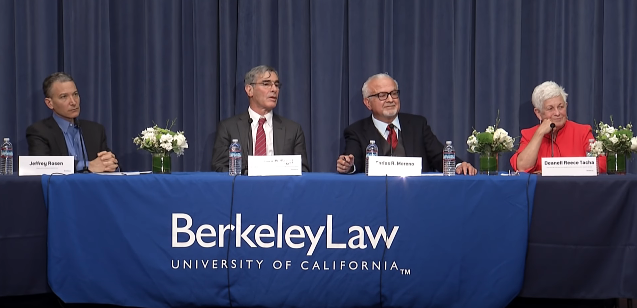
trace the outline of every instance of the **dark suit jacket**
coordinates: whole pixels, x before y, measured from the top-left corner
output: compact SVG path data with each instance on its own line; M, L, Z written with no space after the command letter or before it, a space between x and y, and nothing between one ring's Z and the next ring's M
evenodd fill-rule
M55 120L52 116L33 124L27 128L26 134L30 156L68 156L69 154L63 133ZM102 151L110 151L107 145L107 141L104 127L98 123L86 120L79 120L78 122L81 128L86 150L87 160L86 164L96 158L98 153Z
M246 112L228 119L222 121L218 124L212 156L212 171L221 172L228 172L229 166L228 152L232 139L238 139L242 150L242 167L245 171L247 167L248 156L253 154L249 112ZM308 163L305 140L304 134L300 125L295 122L277 115L273 114L272 120L273 130L274 155L301 155L302 161L302 172L309 172L310 168Z
M432 132L425 117L406 113L400 113L398 117L400 122L401 130L398 138L402 141L405 151L406 157L422 157L422 172L442 171L442 157L443 145ZM346 142L344 155L352 154L354 157L354 162L357 173L365 171L365 152L370 140L375 140L379 148L379 153L383 153L385 149L389 145L374 125L371 115L370 116L352 124L344 130L344 135ZM456 162L459 163L463 161L456 157Z

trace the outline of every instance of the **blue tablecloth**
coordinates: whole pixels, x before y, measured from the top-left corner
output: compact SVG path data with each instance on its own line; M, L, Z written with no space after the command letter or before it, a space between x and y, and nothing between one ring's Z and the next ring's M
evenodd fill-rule
M48 271L50 287L65 302L90 302L145 307L181 307L194 305L283 307L366 306L456 307L503 307L518 294L522 285L530 214L536 182L536 176L502 177L477 176L388 178L313 173L297 177L234 177L212 173L177 173L170 175L106 176L94 174L42 177L43 189L49 192ZM225 231L231 224L234 232Z

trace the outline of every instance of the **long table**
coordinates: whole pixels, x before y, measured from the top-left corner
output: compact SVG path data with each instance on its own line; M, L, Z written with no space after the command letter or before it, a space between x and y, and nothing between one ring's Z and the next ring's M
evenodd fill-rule
M637 175L601 175L597 177L539 177L537 184L529 242L524 285L520 295L526 297L595 299L600 298L637 298Z
M520 295L527 297L555 298L637 298L637 288L634 255L636 244L635 211L637 180L636 175L612 176L601 175L597 177L556 178L538 177L535 194L524 281ZM17 196L0 202L0 296L35 294L49 292L46 273L46 233L47 223L40 177L0 176L0 196ZM90 178L78 178L76 189L83 190L81 182ZM174 174L165 177L184 177L192 174ZM117 188L109 185L110 190ZM402 236L402 228L398 235ZM465 193L466 198L472 197Z
M169 175L115 176L89 175L56 176L42 178L43 191L48 191L48 278L52 290L66 303L85 302L145 307L221 306L307 307L330 306L503 307L515 297L522 287L530 213L536 181L536 176L504 177L477 176L388 178L359 175L307 174L297 177L234 177L211 173L178 173Z
M39 294L50 292L46 278L47 252L47 214L44 205L44 200L40 177L19 177L15 175L8 176L4 175L0 177L0 223L0 297Z

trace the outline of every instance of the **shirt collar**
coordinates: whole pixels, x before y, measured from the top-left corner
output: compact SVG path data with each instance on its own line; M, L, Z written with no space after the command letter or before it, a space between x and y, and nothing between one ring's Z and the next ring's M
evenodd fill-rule
M387 130L387 126L388 124L377 119L372 115L372 120L374 124L378 131L382 134ZM400 131L401 129L400 125L399 118L397 115L396 117L392 122L393 125Z
M69 128L70 127L74 127L76 126L72 123L62 118L54 112L52 115L54 119L62 131L62 132L66 134Z
M253 123L258 123L258 121L262 116L260 115L253 110L252 110L249 106L248 111L250 117L253 121ZM273 115L272 117L272 112L267 112L263 117L267 118L266 119L266 124L270 123L268 124L272 125L272 121Z

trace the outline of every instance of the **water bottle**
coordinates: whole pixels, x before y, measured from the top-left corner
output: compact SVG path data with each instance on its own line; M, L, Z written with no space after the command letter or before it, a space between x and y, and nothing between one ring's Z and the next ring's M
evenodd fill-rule
M452 144L452 141L446 141L446 145L443 150L443 175L446 176L453 176L455 175L456 165L455 154L455 150Z
M242 164L242 160L241 147L237 139L232 139L232 142L229 148L229 176L241 175Z
M369 164L369 157L372 156L378 156L378 147L375 143L375 140L370 140L370 142L368 146L366 148L366 154L365 171L366 175L368 174Z
M13 175L13 148L9 138L4 138L4 142L0 149L0 175Z

